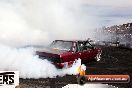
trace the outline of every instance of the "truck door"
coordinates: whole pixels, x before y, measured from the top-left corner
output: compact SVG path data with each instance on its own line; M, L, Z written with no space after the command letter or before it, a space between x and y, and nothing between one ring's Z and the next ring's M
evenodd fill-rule
M80 55L77 51L77 46L76 41L75 43L74 41L72 46L71 51L67 52L63 57L64 61L67 62L74 61L79 58L80 58Z
M82 60L83 61L91 59L93 51L94 50L90 47L87 47L86 44L84 46L83 42L78 42L78 52L80 56L80 57Z

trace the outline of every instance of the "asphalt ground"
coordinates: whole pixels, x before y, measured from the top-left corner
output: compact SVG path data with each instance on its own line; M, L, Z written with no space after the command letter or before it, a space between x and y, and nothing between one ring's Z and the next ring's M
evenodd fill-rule
M102 52L102 57L101 61L97 62L93 61L91 61L86 64L87 68L86 70L86 74L91 75L119 75L121 74L126 75L130 75L131 79L132 78L132 50L130 49L115 47L113 47L99 46L102 47L103 53ZM20 87L23 88L61 88L66 85L69 84L77 84L77 81L76 76L70 75L65 75L67 76L52 78L47 78L43 79L45 78L39 79L24 79L20 78ZM109 85L111 85L115 86L119 88L132 88L132 82L130 79L130 82L128 83L109 83Z

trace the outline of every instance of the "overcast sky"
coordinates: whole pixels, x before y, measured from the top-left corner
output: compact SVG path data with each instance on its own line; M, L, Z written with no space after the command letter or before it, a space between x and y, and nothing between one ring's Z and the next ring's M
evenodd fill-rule
M86 2L82 4L85 4L81 7L83 8L85 12L88 12L88 15L92 15L99 18L99 20L101 23L101 24L105 25L109 25L120 24L128 22L132 22L132 0L83 0Z

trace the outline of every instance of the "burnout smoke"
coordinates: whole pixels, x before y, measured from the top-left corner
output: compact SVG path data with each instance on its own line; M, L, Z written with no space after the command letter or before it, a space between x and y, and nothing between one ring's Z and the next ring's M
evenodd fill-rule
M96 21L93 20L97 17L87 16L86 15L84 11L83 13L81 9L78 9L84 4L82 3L79 4L80 0L78 0L74 2L74 0L70 2L71 1L61 0L36 0L38 1L32 0L3 0L1 1L0 2L0 39L1 43L14 46L33 45L45 45L49 43L49 41L52 41L56 39L87 39L88 37L93 38L93 27L96 27L95 24ZM74 3L73 5L70 3ZM89 23L87 22L88 20L89 22Z
M71 68L58 69L50 62L46 60L42 60L38 58L38 56L34 54L35 49L33 48L13 48L2 45L0 45L0 70L5 70L3 71L8 70L19 71L20 73L20 77L25 78L45 78L49 77L52 78L58 76L63 76L67 74L71 74L69 75L75 74L73 75L77 74L77 69L81 64L81 60L79 59L73 64Z
M38 1L30 0L0 0L0 70L16 70L20 71L20 77L25 78L38 78L43 77L41 78L52 77L56 77L57 75L62 76L66 74L77 74L76 69L78 65L79 67L81 61L79 60L78 59L76 64L75 62L71 68L59 70L54 67L56 66L52 65L49 61L39 59L37 55L35 55L35 48L19 48L29 45L46 45L51 41L55 39L80 39L84 38L93 37L91 28L96 26L93 25L94 22L90 21L91 24L87 24L87 22L83 21L85 19L85 15L82 13L81 15L81 9L75 9L80 7L81 6L78 2L74 3L73 8L69 1L63 0L62 1L58 0L36 0ZM89 31L87 33L87 26L89 27ZM91 15L90 17L86 17L91 19Z

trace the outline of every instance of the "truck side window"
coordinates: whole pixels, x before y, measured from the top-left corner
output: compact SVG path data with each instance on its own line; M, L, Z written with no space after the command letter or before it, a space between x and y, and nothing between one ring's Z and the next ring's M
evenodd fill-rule
M73 43L73 46L72 51L77 52L78 50L77 43Z
M84 50L84 46L82 42L79 42L78 45L78 51L83 51Z
M90 50L94 47L90 44L88 43L90 42L78 42L78 51L81 51Z
M86 43L87 50L94 48L93 47L93 46L88 43Z

